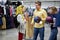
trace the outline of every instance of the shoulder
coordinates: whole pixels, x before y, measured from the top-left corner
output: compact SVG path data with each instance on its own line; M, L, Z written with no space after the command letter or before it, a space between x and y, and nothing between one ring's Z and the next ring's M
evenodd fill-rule
M22 7L20 4L17 8L18 9Z
M40 9L44 12L46 12L46 10L44 9Z
M18 14L17 17L22 17L22 15Z
M47 11L44 9L42 9L43 15L44 13L47 14Z

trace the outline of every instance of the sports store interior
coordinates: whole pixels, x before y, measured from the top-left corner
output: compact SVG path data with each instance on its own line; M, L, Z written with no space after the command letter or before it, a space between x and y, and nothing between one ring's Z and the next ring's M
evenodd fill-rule
M0 40L21 40L22 39L22 40L27 40L26 37L27 34L26 34L26 30L25 29L26 29L26 27L24 29L19 28L20 27L20 23L18 22L18 20L21 20L19 19L17 20L16 9L18 6L17 6L19 3L22 4L23 6L26 7L28 10L30 10L30 12L34 13L34 10L36 9L35 4L36 1L40 1L41 2L41 8L42 8L47 11L47 9L48 7L55 6L59 12L60 13L60 0L0 0ZM51 29L50 26L51 26L49 23L45 23L44 26L45 27L45 31L44 31L44 40L49 40L50 34L51 33ZM60 26L58 28L57 40L60 40ZM23 34L21 34L21 37L19 33L20 31L25 32L24 35ZM33 36L32 37L28 38L28 40L33 40ZM40 38L38 34L37 40L40 40ZM33 32L33 30L28 30ZM60 17L59 15L60 15L59 13L57 16L59 16ZM60 22L60 18L59 18L59 22ZM30 25L29 27L32 26ZM24 31L22 31L22 30L24 30ZM33 33L31 33L32 35ZM21 38L21 39L18 39ZM10 10L10 9L12 9ZM12 8L11 8L12 7ZM25 24L24 25L25 25ZM32 29L32 28L31 28Z

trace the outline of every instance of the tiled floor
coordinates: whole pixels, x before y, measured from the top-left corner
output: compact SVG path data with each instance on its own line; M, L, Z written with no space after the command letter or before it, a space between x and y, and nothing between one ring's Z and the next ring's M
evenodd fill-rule
M18 40L18 31L15 27L14 29L4 30L0 30L0 40ZM50 25L45 24L45 38L43 39L48 40L50 32L50 28L48 26ZM58 40L60 40L60 28L58 28L59 32L58 30ZM38 39L36 40L39 40L39 36Z
M18 34L17 29L11 29L7 30L1 30L0 33L0 40L17 40L18 38Z

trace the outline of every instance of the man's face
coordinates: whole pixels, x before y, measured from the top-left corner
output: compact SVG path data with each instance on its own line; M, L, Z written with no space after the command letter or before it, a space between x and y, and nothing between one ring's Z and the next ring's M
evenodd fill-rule
M36 4L35 5L37 10L41 9L40 8L40 5Z

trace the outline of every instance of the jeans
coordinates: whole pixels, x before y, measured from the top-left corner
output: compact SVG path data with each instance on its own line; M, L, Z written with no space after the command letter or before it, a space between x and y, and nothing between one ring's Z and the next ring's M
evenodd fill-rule
M37 40L37 37L39 33L40 40L44 40L44 27L42 28L34 28L33 40Z
M57 40L57 37L58 31L57 27L51 27L51 33L49 39L50 40Z

